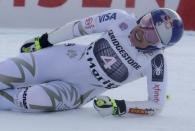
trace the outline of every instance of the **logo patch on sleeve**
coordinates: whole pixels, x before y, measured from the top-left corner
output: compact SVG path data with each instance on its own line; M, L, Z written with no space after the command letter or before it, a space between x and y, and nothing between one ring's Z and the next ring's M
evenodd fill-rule
M152 64L151 62L152 66L152 81L155 81L162 82L164 78L164 59L162 54L159 54L152 59Z
M99 17L99 22L101 23L106 21L115 20L116 20L117 13L106 13L108 14L104 14L100 16Z
M124 22L123 22L119 24L119 27L121 30L122 31L126 30L128 27L128 25Z

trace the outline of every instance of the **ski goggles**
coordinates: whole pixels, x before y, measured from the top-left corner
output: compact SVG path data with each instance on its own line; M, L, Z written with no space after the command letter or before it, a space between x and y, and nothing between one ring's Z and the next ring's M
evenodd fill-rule
M145 40L146 40L151 43L155 44L160 42L160 40L158 36L157 32L156 32L152 22L152 18L151 14L148 14L143 17L142 18L140 21L139 25L144 32L144 36Z

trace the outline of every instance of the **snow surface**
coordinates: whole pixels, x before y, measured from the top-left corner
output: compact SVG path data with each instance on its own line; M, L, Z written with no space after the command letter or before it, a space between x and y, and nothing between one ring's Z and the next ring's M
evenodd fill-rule
M170 48L166 50L166 55L168 67L168 85L167 94L171 97L167 101L164 109L162 113L156 116L148 117L144 116L137 116L115 117L111 116L107 117L103 117L99 116L93 108L92 103L90 103L80 109L73 110L64 112L46 113L24 113L5 111L0 111L0 131L63 131L126 131L195 131L195 88L194 84L195 78L194 76L195 72L195 32L185 32L184 36L177 46ZM37 35L49 30L21 29L1 29L0 32L0 62L8 58L16 56L19 52L19 48L24 41ZM115 98L125 99L132 100L145 100L147 97L146 82L144 78L129 84L123 86L123 87L108 91L103 95L108 95ZM78 42L85 43L85 42L82 38L75 40ZM93 40L96 36L90 36L89 40Z

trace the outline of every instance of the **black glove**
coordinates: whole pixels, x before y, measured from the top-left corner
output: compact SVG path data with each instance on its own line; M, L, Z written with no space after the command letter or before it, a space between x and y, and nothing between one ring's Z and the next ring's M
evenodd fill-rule
M44 34L40 37L37 37L24 43L24 46L23 44L20 50L20 52L25 53L27 53L37 51L44 48L49 47L54 45L52 44L48 41L48 34L46 33Z

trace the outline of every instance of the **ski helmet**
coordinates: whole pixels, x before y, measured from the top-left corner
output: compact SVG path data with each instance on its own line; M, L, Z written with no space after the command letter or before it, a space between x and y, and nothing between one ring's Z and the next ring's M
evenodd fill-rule
M173 45L178 42L181 38L183 34L184 29L182 20L180 16L173 10L166 8L158 8L160 9L155 9L150 12L153 25L154 28L160 40L160 43L155 46L156 45L151 45L151 46L143 50L156 50L168 47ZM145 15L141 17L137 22L139 24L141 20Z
M151 13L152 17L152 21L154 25L156 31L160 39L163 46L165 47L174 45L177 42L181 39L184 29L183 28L183 24L182 20L178 14L174 11L170 9L164 8L159 8L161 9L152 10Z

